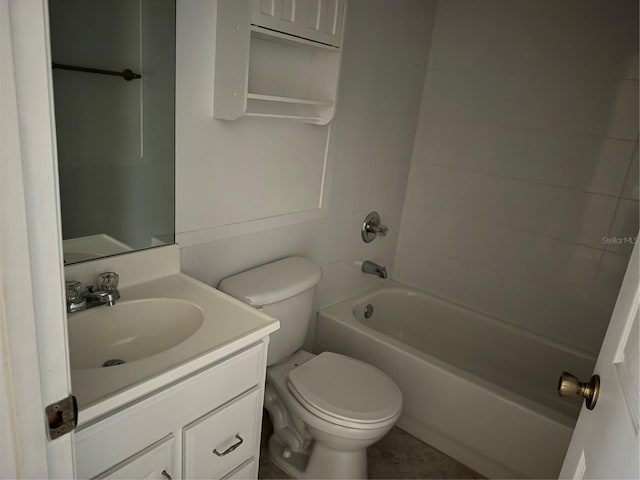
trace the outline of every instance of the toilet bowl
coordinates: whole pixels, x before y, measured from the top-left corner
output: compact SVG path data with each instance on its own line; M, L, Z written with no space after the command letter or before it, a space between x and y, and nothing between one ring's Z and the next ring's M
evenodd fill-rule
M227 278L220 283L219 289L264 311L281 321L281 328L270 336L265 397L265 406L271 418L274 430L269 440L269 456L279 467L294 478L367 478L366 448L388 432L401 414L402 394L393 380L381 371L362 361L330 352L325 352L315 355L300 349L304 340L311 312L315 286L320 279L320 268L310 260L300 257L290 257Z
M269 443L269 450L272 460L286 472L296 478L366 478L366 447L376 442L390 430L401 413L402 395L393 381L383 373L364 362L330 352L325 352L317 356L304 351L298 351L284 361L267 369L267 391L264 404L271 416L275 429ZM345 381L351 381L351 387L339 385ZM297 461L290 461L295 453Z

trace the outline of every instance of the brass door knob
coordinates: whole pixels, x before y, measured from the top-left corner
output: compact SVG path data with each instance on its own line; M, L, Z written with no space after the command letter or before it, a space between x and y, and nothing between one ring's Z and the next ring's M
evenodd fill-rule
M560 396L568 396L579 395L585 398L586 409L593 410L597 402L600 388L600 379L598 375L593 375L588 383L582 383L573 375L567 372L563 372L560 377L558 383L558 392Z

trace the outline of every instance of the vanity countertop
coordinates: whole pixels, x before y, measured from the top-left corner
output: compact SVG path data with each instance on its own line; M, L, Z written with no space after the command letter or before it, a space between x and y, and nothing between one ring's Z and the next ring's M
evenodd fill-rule
M279 322L255 309L213 288L182 273L175 273L170 275L125 287L120 289L120 302L151 299L176 299L190 302L200 307L203 313L203 322L196 332L184 341L165 351L136 361L104 368L71 369L73 393L77 397L79 412L78 426L86 424L197 371L219 361L256 342L279 328ZM69 325L73 324L75 314L68 314ZM112 308L105 306L97 308Z

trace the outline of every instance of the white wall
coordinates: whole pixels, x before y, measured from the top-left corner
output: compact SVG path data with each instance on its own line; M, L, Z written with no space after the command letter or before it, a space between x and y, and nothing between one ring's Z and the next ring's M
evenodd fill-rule
M602 237L636 236L638 229L638 2L631 0L549 0L530 2L507 0L439 0L397 252L394 277L484 313L519 325L595 353L599 348L632 247L603 245Z
M229 144L230 140L248 142L257 141L279 130L284 133L309 134L307 148L315 148L316 135L321 136L325 127L297 125L282 121L258 119L223 122L211 119L212 88L208 47L187 51L181 43L180 22L193 21L191 41L210 46L213 37L210 2L190 0L181 5L178 17L178 63L188 69L182 81L178 80L178 98L190 105L179 107L177 131L178 209L177 213L178 241L182 247L182 270L213 286L226 276L272 260L294 254L308 256L323 266L323 277L317 293L317 307L329 305L375 285L380 279L362 273L352 265L355 259L371 259L392 268L416 124L427 59L435 1L409 0L350 0L348 7L337 112L331 128L324 188L323 207L314 211L257 219L229 225L225 216L228 209L239 211L254 204L253 199L242 194L244 183L253 181L252 172L274 159L269 156L289 151L281 144L245 160L243 169L225 163L228 156L236 156L241 146ZM390 228L390 234L369 244L363 243L358 235L365 214L376 209ZM219 202L194 203L194 196L210 188L224 178L226 197ZM273 175L286 175L283 164L274 164ZM228 140L212 141L222 131ZM186 204L193 205L193 211L186 212ZM184 229L198 227L194 232Z

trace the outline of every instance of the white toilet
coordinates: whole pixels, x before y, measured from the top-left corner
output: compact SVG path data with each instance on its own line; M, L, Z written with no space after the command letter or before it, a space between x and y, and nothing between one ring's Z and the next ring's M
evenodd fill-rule
M272 420L274 432L269 441L271 459L287 473L295 478L367 478L366 447L374 443L390 430L400 415L402 406L402 393L390 377L365 362L331 352L325 352L316 356L300 349L305 338L311 314L315 288L321 277L321 268L307 258L290 257L223 279L218 288L280 320L280 329L270 335L265 401L265 406Z

